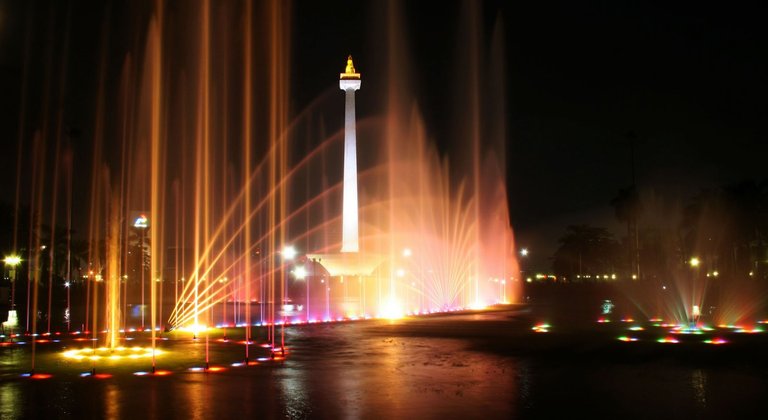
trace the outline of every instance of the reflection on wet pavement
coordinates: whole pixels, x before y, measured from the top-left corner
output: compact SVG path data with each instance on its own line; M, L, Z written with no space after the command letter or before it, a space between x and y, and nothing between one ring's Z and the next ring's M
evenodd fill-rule
M4 378L0 384L0 418L44 417L71 418L311 418L533 418L556 416L564 412L587 414L601 418L638 418L657 417L674 412L683 418L746 415L759 411L761 398L768 392L765 366L750 369L728 365L700 365L680 363L664 358L629 360L599 355L583 359L569 355L567 342L544 356L512 350L528 345L523 341L556 336L530 332L530 322L517 319L515 313L498 313L440 316L390 322L382 321L314 325L287 329L290 355L285 362L227 369L217 373L198 373L185 370L183 356L200 357L199 344L168 342L172 356L163 361L173 373L165 377L139 377L115 371L111 379L80 379L68 364L61 365L50 380L38 381ZM5 360L23 360L24 354L18 350L4 351Z

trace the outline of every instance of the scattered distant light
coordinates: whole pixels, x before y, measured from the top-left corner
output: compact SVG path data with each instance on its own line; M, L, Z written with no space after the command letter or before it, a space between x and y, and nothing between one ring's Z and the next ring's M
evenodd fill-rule
M680 343L678 342L680 341L673 337L664 337L657 340L660 343Z
M754 275L753 271L750 271L749 274L749 276L753 276Z
M710 339L704 341L704 343L718 345L724 344L728 343L728 341L722 338L716 337L718 338L714 338Z
M638 339L634 337L625 336L621 336L617 338L619 339L618 340L626 342L633 342L638 341Z
M64 287L68 288L69 286L70 288L70 282L65 282L64 285Z
M638 279L637 278L637 275L636 274L632 274L631 278L634 280Z
M644 327L640 326L633 326L629 328L629 330L634 331L643 331L644 329Z
M529 255L529 252L527 248L522 248L520 251L520 255L524 257L525 257Z
M412 254L412 250L409 248L404 248L402 252L403 257L410 257Z
M718 271L715 271L711 274L715 277L718 277L719 276L719 272Z
M700 261L699 258L695 257L694 257L689 260L689 264L693 267L697 267L700 265Z
M539 333L547 333L551 327L550 324L544 323L540 323L542 324L538 324L533 327L532 328L533 331Z

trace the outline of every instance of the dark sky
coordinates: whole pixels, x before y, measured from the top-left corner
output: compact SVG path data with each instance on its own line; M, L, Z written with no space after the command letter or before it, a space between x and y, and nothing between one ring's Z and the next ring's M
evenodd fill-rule
M521 245L530 246L535 263L544 266L566 224L589 223L621 231L608 204L619 188L631 185L630 134L634 137L637 186L685 203L696 191L748 178L768 179L767 105L768 39L764 26L765 11L754 6L723 3L709 5L705 2L545 1L529 2L479 1L481 17L480 42L486 64L492 30L499 21L504 28L505 102L507 109L507 172L511 219ZM340 71L346 54L354 53L358 67L373 75L382 52L382 35L393 22L385 19L383 2L309 0L293 2L291 69L294 110L298 110L337 85L333 73ZM447 141L460 97L451 86L466 55L462 29L466 8L454 1L403 1L399 23L407 49L409 73L430 134L446 154L452 150ZM14 178L26 33L31 36L27 74L27 123L34 127L40 107L47 46L62 37L68 1L0 0L0 119L3 142L9 152L0 157L3 180ZM92 122L104 7L102 2L73 2L71 50L66 65L68 122L88 134ZM117 64L143 34L142 18L149 8L145 2L114 2L109 10L110 58ZM361 96L358 117L377 114L381 103ZM0 187L3 201L13 201L13 183ZM184 8L184 2L175 1L169 7Z

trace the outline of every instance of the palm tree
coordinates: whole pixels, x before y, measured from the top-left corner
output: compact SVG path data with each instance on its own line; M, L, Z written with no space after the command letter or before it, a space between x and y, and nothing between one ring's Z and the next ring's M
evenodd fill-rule
M640 270L638 221L639 217L642 212L642 204L635 185L629 187L620 189L616 197L613 198L610 203L614 208L616 218L621 222L626 223L627 229L627 234L625 243L630 264L630 270L640 279Z

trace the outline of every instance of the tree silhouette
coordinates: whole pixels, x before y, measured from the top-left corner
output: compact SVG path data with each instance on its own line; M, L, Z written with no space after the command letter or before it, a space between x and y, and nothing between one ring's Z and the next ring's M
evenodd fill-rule
M621 222L626 224L627 230L627 235L624 244L630 265L630 272L640 277L639 244L638 219L643 210L641 201L635 185L619 190L617 196L612 199L610 203L614 210L616 218Z
M559 240L560 245L553 258L553 271L559 276L568 278L572 280L576 279L576 275L612 274L619 263L618 254L618 244L611 233L605 229L586 225L571 225L566 228L566 233Z

